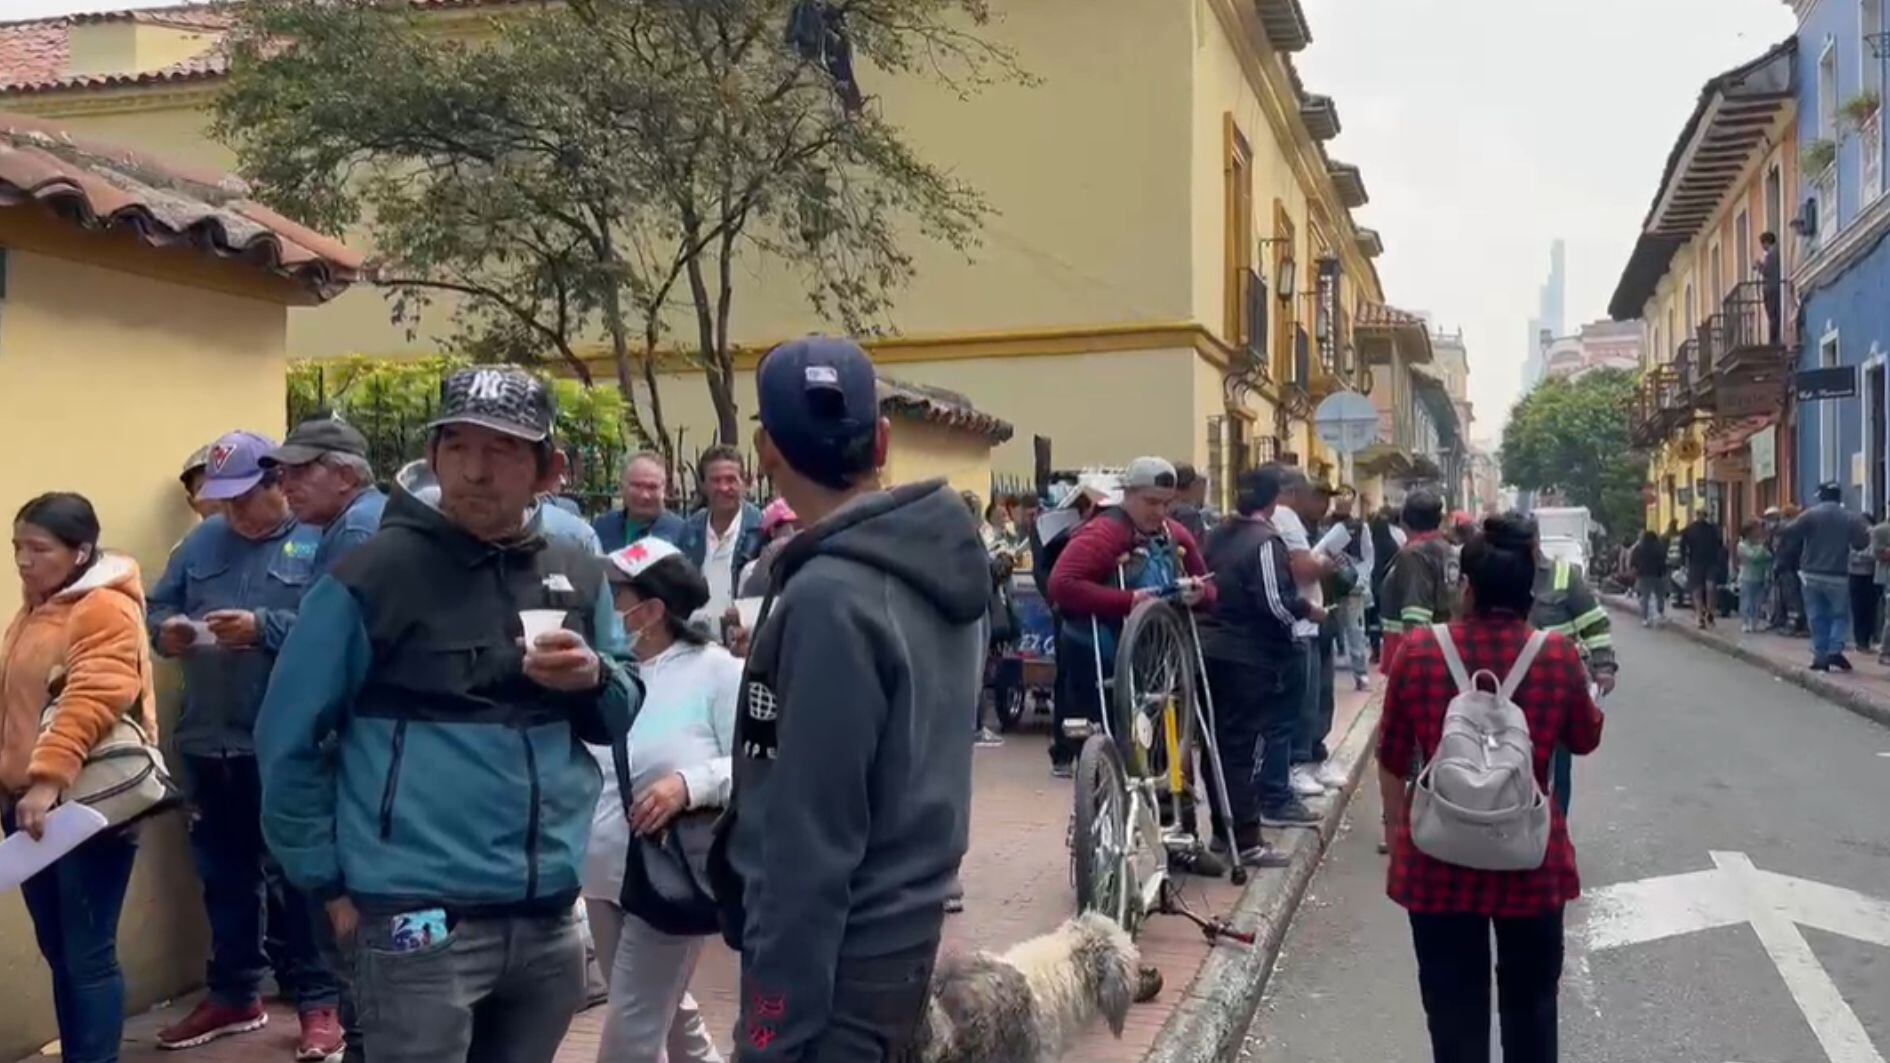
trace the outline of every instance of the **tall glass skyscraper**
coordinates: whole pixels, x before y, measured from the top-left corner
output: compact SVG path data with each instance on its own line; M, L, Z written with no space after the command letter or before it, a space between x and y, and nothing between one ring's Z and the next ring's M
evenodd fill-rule
M1530 320L1523 375L1524 390L1533 389L1546 375L1546 361L1541 336L1545 331L1552 337L1563 336L1565 327L1566 253L1564 240L1557 238L1552 242L1549 275L1539 292L1537 312Z

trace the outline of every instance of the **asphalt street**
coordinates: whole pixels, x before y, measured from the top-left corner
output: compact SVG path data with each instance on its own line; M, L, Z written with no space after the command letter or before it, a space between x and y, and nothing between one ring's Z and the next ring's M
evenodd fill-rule
M1562 992L1562 1059L1589 1063L1879 1063L1890 1055L1890 731L1743 663L1616 616L1617 642L1623 666L1600 751L1577 762L1572 825L1586 895L1569 912L1569 951ZM1242 1058L1263 1063L1344 1063L1429 1060L1407 921L1384 896L1385 859L1375 851L1378 798L1370 785L1361 794L1292 926Z

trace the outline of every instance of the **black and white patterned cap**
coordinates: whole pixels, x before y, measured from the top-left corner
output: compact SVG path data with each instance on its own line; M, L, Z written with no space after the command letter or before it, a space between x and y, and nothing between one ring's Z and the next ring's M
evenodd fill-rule
M518 369L482 367L458 371L442 383L439 415L428 426L436 429L447 425L464 424L482 427L536 443L549 439L555 418L555 403L550 389L537 377Z

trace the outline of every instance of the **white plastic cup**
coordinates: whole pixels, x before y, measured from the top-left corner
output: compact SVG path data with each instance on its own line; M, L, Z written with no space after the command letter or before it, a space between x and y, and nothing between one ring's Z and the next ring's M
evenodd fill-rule
M758 625L763 598L759 597L738 598L734 603L738 612L740 624L746 630L752 633Z
M543 609L521 611L519 615L523 629L526 649L531 651L540 636L561 630L567 614L567 610Z

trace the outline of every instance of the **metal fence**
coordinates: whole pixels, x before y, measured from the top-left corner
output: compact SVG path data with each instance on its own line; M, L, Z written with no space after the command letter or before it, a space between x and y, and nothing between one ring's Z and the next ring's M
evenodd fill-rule
M331 415L346 421L366 436L371 464L382 484L389 484L402 466L426 456L427 426L437 415L441 382L461 365L452 361L380 362L359 359L333 363L299 363L290 367L287 392L288 425ZM564 492L590 517L619 504L621 475L626 457L643 450L660 455L660 449L626 434L620 396L611 388L586 389L572 381L552 380L559 401L555 437L568 462ZM675 461L666 469L672 507L686 513L704 504L699 474L700 459L712 444L705 441L691 448L684 429L675 436ZM749 496L759 504L773 497L772 487L751 450L740 453L749 478Z

